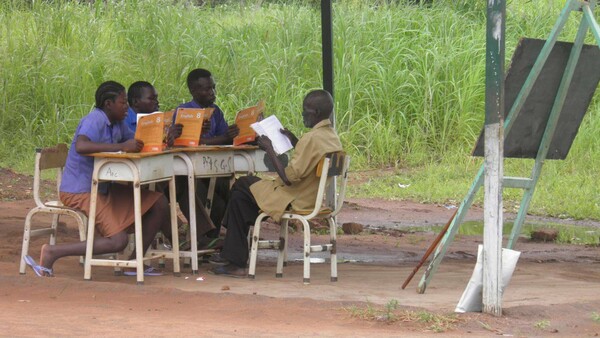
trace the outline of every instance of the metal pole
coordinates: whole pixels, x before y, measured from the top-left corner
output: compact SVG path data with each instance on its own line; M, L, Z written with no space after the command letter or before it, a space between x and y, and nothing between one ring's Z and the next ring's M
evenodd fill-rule
M323 78L323 89L327 90L333 97L334 95L333 51L332 30L332 11L331 0L321 0L321 15L322 37L322 56Z
M506 11L505 0L489 0L487 11L486 60L485 127L485 150L484 209L483 268L483 312L498 316L502 316L501 297L502 243L502 208L503 151L504 143L503 119L504 107L504 67L505 45L505 19Z
M322 56L323 78L323 88L333 96L334 96L334 79L333 62L332 15L332 7L331 0L321 0L321 16L322 38ZM326 192L326 199L330 207L335 210L336 207L335 202L336 188L335 179L333 183L329 185ZM336 123L335 116L335 112L333 112L330 118L332 124L335 130Z

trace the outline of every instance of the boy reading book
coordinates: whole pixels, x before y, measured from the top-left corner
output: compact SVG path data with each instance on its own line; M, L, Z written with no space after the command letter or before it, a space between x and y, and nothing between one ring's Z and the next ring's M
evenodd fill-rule
M130 86L133 92L128 93L128 101L134 106L134 114L141 113L145 111L158 109L158 94L152 85L147 82L139 81ZM164 125L164 133L167 137L166 143L170 145L174 145L174 140L182 134L183 125L179 124L173 124L174 109L163 113ZM197 199L196 204L197 228L200 233L204 233L214 228L211 224L210 218L207 214L201 201ZM176 199L185 217L189 220L189 201L187 195L187 184L184 190L177 189ZM157 186L158 190L166 191L167 187L160 182ZM132 131L137 132L137 123L130 124ZM148 91L139 89L148 85L151 90ZM149 98L143 96L149 93L155 93ZM143 102L149 102L150 100L156 103L143 105ZM131 108L128 113L128 119L131 115Z
M187 80L187 84L189 91L192 96L192 100L179 106L178 109L183 108L215 108L210 120L210 128L207 128L202 134L200 143L210 145L220 145L231 144L234 137L238 135L239 130L236 124L229 126L226 121L223 113L219 106L215 104L216 96L216 85L211 73L207 70L203 69L194 69L188 75Z
M288 166L284 167L276 155L270 139L265 136L258 137L258 145L264 150L274 163L279 177L274 180L262 180L254 176L240 177L233 186L223 225L227 228L223 249L219 255L213 255L209 261L218 266L210 270L213 274L235 277L246 277L245 269L248 258L248 243L247 236L250 228L254 223L261 209L278 222L286 209L290 204L296 209L309 209L313 207L317 193L319 180L315 173L318 164L325 154L342 150L342 145L329 119L333 109L333 99L327 91L318 90L308 93L304 99L302 116L305 126L312 129L299 140L286 129L279 131L290 140L295 149Z
M131 84L127 92L127 95L129 106L125 122L132 131L136 131L137 125L137 114L148 114L159 110L158 94L153 85L145 81L138 81Z
M200 140L200 144L213 145L231 145L232 141L240 132L236 124L228 125L219 106L215 104L216 96L216 85L211 73L205 69L194 69L188 75L187 80L187 84L192 100L179 106L178 110L182 108L213 108L214 110L211 117L203 127L203 131ZM198 230L198 242L206 241L206 236L213 238L219 237L221 223L229 196L229 178L218 178L211 205L212 205L210 217L216 228L209 232ZM188 197L187 177L176 176L176 181L179 206L186 205L185 201ZM208 192L209 179L196 179L196 200L200 200L202 204L206 203Z
M261 136L267 136L271 140L274 150L277 155L283 154L293 148L293 146L288 137L280 132L280 130L284 129L281 123L274 114L258 122L251 124L251 128L256 131L257 134Z

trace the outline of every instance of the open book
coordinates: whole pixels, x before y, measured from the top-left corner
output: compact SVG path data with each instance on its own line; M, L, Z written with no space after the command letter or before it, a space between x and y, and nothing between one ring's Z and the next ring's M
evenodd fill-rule
M233 140L233 145L236 146L242 144L251 142L256 139L256 132L251 128L251 124L261 120L263 116L265 105L264 101L260 101L256 106L249 107L242 110L238 112L235 119L235 123L239 129L239 134Z
M204 120L209 119L215 108L178 108L175 115L175 124L183 124L182 135L174 141L174 146L198 146Z
M166 138L168 134L169 129L173 124L174 110L170 110L165 112L164 113L164 136L166 140Z
M293 148L292 144L288 137L281 133L280 130L284 128L281 123L274 114L258 122L251 124L251 128L255 130L257 134L263 136L263 135L267 136L271 140L274 150L278 155L286 152Z
M160 152L163 150L164 130L164 112L155 112L148 114L137 114L137 126L134 138L140 140L145 143L141 151L142 152Z

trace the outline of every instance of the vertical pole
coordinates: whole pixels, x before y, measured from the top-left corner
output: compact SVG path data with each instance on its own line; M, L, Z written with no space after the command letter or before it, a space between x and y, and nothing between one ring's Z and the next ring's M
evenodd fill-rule
M334 97L334 79L333 62L332 15L332 7L331 0L321 0L321 16L322 38L322 56L323 78L323 89L329 92ZM336 206L335 203L336 187L335 180L327 187L326 196L326 201L331 208L335 210ZM330 120L335 130L335 112L331 115Z
M334 83L333 79L334 75L333 68L333 52L332 29L332 9L331 0L321 0L321 15L322 37L322 56L323 78L323 89L327 90L334 97Z
M506 9L505 0L489 0L487 10L486 59L485 127L485 155L484 204L483 273L483 312L498 316L502 316L501 299L502 237L502 208L503 151L504 143L503 121L504 105L504 68L505 46L505 21Z

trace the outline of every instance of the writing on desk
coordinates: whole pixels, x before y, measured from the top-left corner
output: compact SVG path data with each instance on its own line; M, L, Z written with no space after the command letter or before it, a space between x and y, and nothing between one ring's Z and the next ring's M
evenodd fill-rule
M109 177L117 178L119 177L119 173L117 171L113 171L111 167L108 167L105 172L105 175Z
M230 156L222 157L224 156L218 156L202 155L202 165L204 168L206 170L217 173L226 172L231 172L232 162L232 157Z

